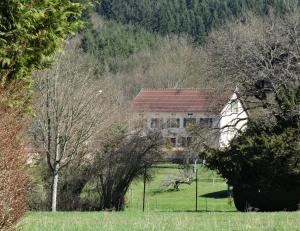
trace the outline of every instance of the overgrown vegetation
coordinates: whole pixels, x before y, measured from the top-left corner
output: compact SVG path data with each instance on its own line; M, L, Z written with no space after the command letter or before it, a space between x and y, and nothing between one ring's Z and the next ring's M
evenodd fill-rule
M92 167L93 169L94 182L96 183L96 189L99 194L100 208L102 210L113 210L117 211L124 210L125 206L125 196L134 179L144 175L144 169L152 166L155 162L160 160L161 156L160 147L162 138L159 132L145 131L139 128L135 131L129 131L123 124L113 124L110 128L104 135L103 140L100 144L98 151L95 153ZM150 174L148 174L148 179Z
M4 0L0 2L0 94L1 98L0 103L1 144L0 161L0 230L12 230L14 226L24 213L26 209L26 200L27 182L24 170L24 150L22 146L21 131L23 127L24 117L24 113L30 111L31 98L32 94L31 89L31 75L33 71L43 68L52 61L56 51L60 49L63 43L70 35L74 33L84 25L79 19L81 12L88 6L87 1L83 4L77 3L67 0L34 1Z
M35 90L39 99L34 106L36 116L31 124L29 131L31 138L31 143L38 149L40 154L50 170L52 179L51 188L51 195L52 211L56 211L57 201L58 182L61 170L67 167L73 160L83 160L91 151L88 145L94 138L101 128L105 114L110 112L113 107L109 108L105 102L112 99L105 100L106 97L110 97L110 93L103 90L96 83L92 74L92 67L86 67L88 60L82 53L70 49L58 57L52 68L38 74L36 78Z
M295 9L287 16L278 18L271 14L266 18L249 17L244 23L231 24L230 29L217 31L211 35L211 43L207 44L206 48L215 72L218 77L231 79L239 88L240 98L249 114L249 122L245 131L240 131L229 147L219 150L208 148L207 164L210 168L218 170L234 188L234 197L237 208L242 211L250 209L270 211L287 209L296 210L300 201L299 192L300 183L299 166L300 155L299 148L299 79L299 60L300 56L299 43L300 30L299 21L299 10Z

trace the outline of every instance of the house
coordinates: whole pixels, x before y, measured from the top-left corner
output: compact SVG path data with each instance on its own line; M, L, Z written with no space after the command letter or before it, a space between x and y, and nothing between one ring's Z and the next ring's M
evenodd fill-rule
M133 110L136 117L149 129L160 129L164 138L168 140L175 147L186 147L190 145L193 139L187 129L190 125L198 125L203 128L210 128L218 131L217 144L220 147L226 147L239 129L243 129L247 122L247 113L243 110L243 106L238 97L238 93L233 90L226 90L218 91L210 89L142 89L133 101Z

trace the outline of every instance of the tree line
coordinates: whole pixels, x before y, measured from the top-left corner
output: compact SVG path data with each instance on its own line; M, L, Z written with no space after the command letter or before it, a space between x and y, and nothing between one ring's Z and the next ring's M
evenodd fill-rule
M95 29L89 29L84 32L83 35L81 46L85 52L92 54L97 60L100 65L98 65L98 71L101 73L109 71L115 72L118 71L120 64L131 55L145 49L153 47L159 42L159 38L151 33L146 31L143 29L128 25L123 25L119 23L111 22L107 22L102 26Z
M228 20L235 18L248 10L252 10L261 15L268 13L269 7L273 8L276 14L284 14L299 4L298 0L239 0L102 0L97 9L99 13L109 19L127 24L131 24L140 26L151 32L156 32L164 35L172 33L179 34L188 34L192 36L196 42L203 42L208 33L212 28L217 27L223 24Z

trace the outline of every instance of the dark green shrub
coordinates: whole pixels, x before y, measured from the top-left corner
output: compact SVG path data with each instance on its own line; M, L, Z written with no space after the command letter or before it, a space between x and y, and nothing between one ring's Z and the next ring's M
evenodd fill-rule
M290 127L278 123L274 126L270 126L262 121L257 121L248 123L248 129L231 142L231 146L222 150L208 149L207 162L207 166L212 169L216 169L222 176L228 180L228 184L232 185L234 189L234 199L238 210L246 210L251 207L261 210L266 211L282 210L286 209L290 210L297 209L300 202L300 196L299 192L300 184L300 129L297 122L290 121Z

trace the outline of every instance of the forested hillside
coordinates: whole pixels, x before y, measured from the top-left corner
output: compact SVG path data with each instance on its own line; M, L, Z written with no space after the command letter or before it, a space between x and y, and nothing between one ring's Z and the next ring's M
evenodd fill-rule
M130 100L144 87L211 87L210 75L211 69L207 70L205 54L201 50L207 37L211 31L220 29L229 22L237 19L243 22L249 13L263 16L272 13L282 15L298 6L300 0L102 0L91 15L92 26L82 34L82 49L93 56L97 63L97 72L114 83L124 98Z
M299 0L102 0L97 10L102 15L109 19L127 24L131 24L140 26L151 32L157 32L163 35L171 33L180 34L184 33L190 35L198 42L203 42L208 32L213 28L221 25L228 20L236 17L248 10L252 10L259 14L266 14L270 6L272 6L276 14L282 14L299 4Z
M149 48L153 48L159 42L159 38L151 33L133 26L119 24L121 23L108 22L98 28L92 30L88 30L84 33L82 41L82 47L84 51L92 53L96 57L98 61L98 69L102 73L106 71L111 71L115 72L119 69L119 65L129 56L142 50Z

